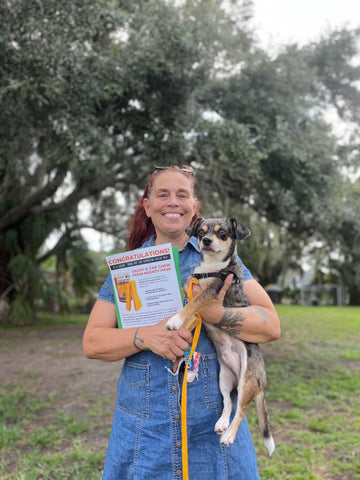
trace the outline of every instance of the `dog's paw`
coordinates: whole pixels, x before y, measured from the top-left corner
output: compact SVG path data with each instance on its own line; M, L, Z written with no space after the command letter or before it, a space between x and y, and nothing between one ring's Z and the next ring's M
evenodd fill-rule
M221 434L220 441L221 444L227 446L233 444L235 438L232 433L230 428L229 427L226 431Z
M183 321L179 315L180 314L176 314L168 320L166 324L166 328L169 330L177 330L182 326L183 322Z
M227 418L220 417L218 421L216 422L215 427L214 429L216 433L221 434L226 431L229 425L229 419Z

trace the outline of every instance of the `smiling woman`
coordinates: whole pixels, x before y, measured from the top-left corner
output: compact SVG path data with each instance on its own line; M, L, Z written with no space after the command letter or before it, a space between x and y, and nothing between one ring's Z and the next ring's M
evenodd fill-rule
M213 428L223 407L218 382L219 366L214 345L203 328L192 361L195 369L193 380L187 388L188 408L187 422L188 466L189 477L187 477L187 463L182 464L182 413L180 409L184 369L180 367L177 372L173 372L173 362L182 358L192 343L192 333L184 327L171 331L166 328L167 318L151 326L135 328L118 329L110 275L102 287L89 319L84 335L84 350L87 357L108 361L116 361L125 358L118 385L117 404L104 469L103 480L122 480L140 478L155 478L159 480L169 480L195 478L202 480L213 478L220 480L258 480L256 455L246 419L242 420L235 442L229 447L222 446ZM200 259L199 247L195 237L189 237L185 231L186 227L194 222L199 215L199 204L195 192L195 178L190 167L171 166L154 170L137 204L129 226L128 250L168 243L178 247L181 281L184 292L187 293L192 274ZM246 341L267 342L279 337L279 320L270 299L244 265L244 288L253 309L239 308L241 315L241 337ZM230 285L227 278L217 300L209 307L201 311L204 322L217 322L227 317L223 301L226 292Z

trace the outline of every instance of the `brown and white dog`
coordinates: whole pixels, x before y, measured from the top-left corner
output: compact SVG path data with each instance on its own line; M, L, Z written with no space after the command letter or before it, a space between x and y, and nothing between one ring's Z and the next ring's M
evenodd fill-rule
M221 435L220 442L225 445L229 445L233 443L240 424L244 416L247 405L255 398L257 415L264 442L269 454L273 453L275 446L270 430L269 419L265 401L264 392L266 385L266 376L263 357L257 344L245 342L234 336L239 333L236 321L224 319L215 326L203 322L208 335L215 345L220 366L219 381L219 386L223 399L223 411L215 426L215 431ZM246 238L250 233L249 229L241 224L237 224L236 219L205 219L199 218L185 230L187 234L196 237L200 248L200 262L194 273L194 277L198 279L202 289L201 293L186 305L183 310L168 320L166 328L177 329L183 325L191 331L196 322L195 314L215 300L228 274L233 274L233 281L226 293L223 303L225 307L244 307L250 305L243 289L243 270L237 256L237 241ZM233 405L230 395L233 389L237 389L237 405L233 420L229 423Z

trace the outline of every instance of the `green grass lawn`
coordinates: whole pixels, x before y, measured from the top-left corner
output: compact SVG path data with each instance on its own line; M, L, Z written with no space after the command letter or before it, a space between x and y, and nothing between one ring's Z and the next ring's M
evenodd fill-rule
M267 457L257 426L254 405L249 405L247 415L258 455L260 475L263 480L360 480L360 308L280 306L276 307L281 318L282 334L280 341L262 347L265 356L268 384L266 396L276 449L272 458ZM95 396L85 382L76 399L71 399L71 391L61 384L56 391L41 382L41 373L35 370L25 380L20 371L14 370L14 378L1 385L0 408L0 479L5 480L50 480L55 479L100 480L106 445L112 419L112 404L105 394ZM53 319L45 315L37 327L38 335L42 339L42 330L61 329L64 337L56 343L63 362L67 362L71 355L79 355L79 338L74 338L74 325L85 325L86 316L79 316ZM3 360L17 347L15 333L8 329L0 332L0 355ZM21 344L26 351L25 341L31 343L29 356L38 354L33 334L36 329L20 329L27 332ZM74 371L74 381L82 380L81 371ZM9 335L5 342L1 340L2 332ZM45 350L49 363L53 356ZM76 401L76 408L68 408ZM33 386L42 385L41 391Z
M282 334L280 341L264 347L268 380L267 398L276 446L276 451L271 459L266 457L260 440L255 432L256 426L255 416L249 407L248 417L251 423L254 439L259 456L259 463L262 480L321 480L360 480L360 312L360 308L277 306L281 320Z

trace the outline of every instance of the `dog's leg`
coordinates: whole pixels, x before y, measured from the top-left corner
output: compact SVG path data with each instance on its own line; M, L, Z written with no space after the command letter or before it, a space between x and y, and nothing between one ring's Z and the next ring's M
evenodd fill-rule
M259 426L263 436L264 445L268 451L269 456L271 456L275 449L275 444L272 436L270 432L270 427L268 411L267 411L264 393L262 390L255 399L255 402L258 420Z
M221 434L220 443L225 445L229 445L233 443L239 426L245 413L246 406L242 410L243 401L245 394L245 377L247 366L247 354L246 349L243 343L239 342L237 356L234 351L222 351L223 358L229 365L237 375L237 391L238 395L235 415L229 427Z
M217 297L217 291L213 288L206 288L197 296L191 301L179 312L170 318L165 326L170 330L176 330L180 328L183 324L195 314L215 301Z
M246 409L248 404L259 394L259 390L256 379L244 382L239 382L238 393L238 398L236 412L234 417L230 425L226 431L221 435L220 442L225 445L231 445L234 441L239 427L242 420L245 415Z
M215 432L220 434L227 430L230 422L230 417L233 407L231 396L231 392L235 383L236 385L236 378L232 370L226 366L223 362L220 362L219 382L219 386L223 399L223 410L221 415L215 425Z

